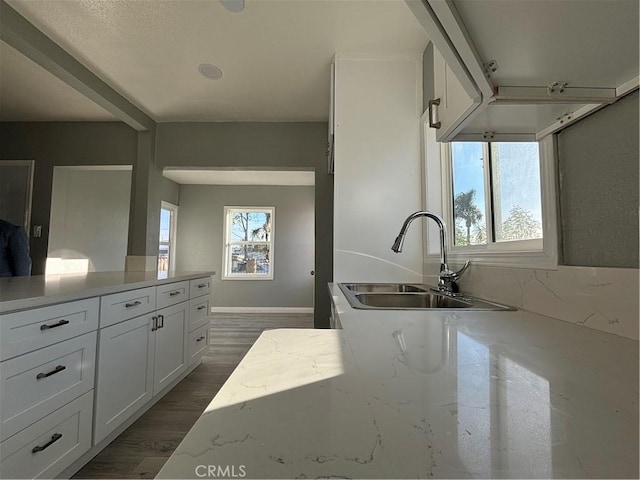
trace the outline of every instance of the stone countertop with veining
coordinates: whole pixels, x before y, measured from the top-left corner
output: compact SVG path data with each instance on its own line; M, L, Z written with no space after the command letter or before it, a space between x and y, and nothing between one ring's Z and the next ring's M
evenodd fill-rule
M344 330L276 330L264 332L159 473L161 478L638 478L638 342L526 312L396 311L352 310L335 284L330 289Z
M4 313L109 294L145 287L215 275L214 271L203 271L199 272L187 271L165 272L166 277L160 278L157 272L131 272L116 271L112 272L92 272L84 274L38 275L26 277L16 277L0 278L0 313Z

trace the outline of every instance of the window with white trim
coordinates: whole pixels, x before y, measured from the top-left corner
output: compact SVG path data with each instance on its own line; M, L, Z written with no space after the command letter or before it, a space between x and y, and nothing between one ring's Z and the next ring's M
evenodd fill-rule
M554 138L550 135L539 142L452 142L441 146L440 155L425 155L426 179L426 209L442 214L447 225L448 258L450 262L459 263L469 259L478 264L553 269L557 268L557 239L554 161L555 153ZM428 238L427 255L434 257L440 253L436 229L427 225ZM425 134L425 146L429 139Z
M159 243L158 266L158 278L167 278L169 271L175 270L175 253L176 231L178 207L167 202L161 201L160 220Z
M274 225L275 207L238 207L224 206L224 213L225 224L224 228L223 279L230 280L273 280Z

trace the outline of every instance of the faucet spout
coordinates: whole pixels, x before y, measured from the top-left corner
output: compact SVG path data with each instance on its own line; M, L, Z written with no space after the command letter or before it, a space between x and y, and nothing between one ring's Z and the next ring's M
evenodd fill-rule
M430 218L435 221L438 226L440 235L440 271L447 271L448 269L446 258L446 228L444 220L437 214L427 211L419 211L412 214L405 220L399 233L391 249L396 253L401 253L404 240L408 227L416 218L423 217Z
M455 294L454 283L468 267L470 262L466 262L464 267L459 272L454 272L450 270L447 263L446 246L446 226L444 220L437 214L427 211L419 211L410 215L404 222L399 233L394 242L391 248L396 254L401 252L408 227L416 218L423 217L429 218L436 222L439 229L440 251L440 266L439 273L438 290L444 293L451 295Z

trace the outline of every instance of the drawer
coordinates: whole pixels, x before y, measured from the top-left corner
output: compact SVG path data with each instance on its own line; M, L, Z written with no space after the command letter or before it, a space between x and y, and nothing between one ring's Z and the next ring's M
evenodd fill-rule
M53 478L58 475L90 449L91 445L91 423L93 400L93 392L91 391L69 403L0 444L0 478Z
M178 282L157 286L157 309L159 309L188 300L189 296L189 281L185 281L181 282Z
M101 297L100 304L100 329L153 311L156 309L156 287L147 287L147 288L132 290L116 294L108 295Z
M210 300L205 297L201 297L190 300L189 328L188 329L190 332L197 328L209 323Z
M93 389L94 385L97 332L92 332L16 358L0 363L0 440L5 439L54 411L75 398Z
M71 302L50 306L0 315L0 361L5 360L96 330L98 325L99 298L91 298L84 300Z
M189 292L190 298L194 298L209 294L211 293L212 289L212 277L205 277L198 279L190 280L189 285Z
M205 325L195 330L189 334L189 364L192 364L199 360L204 353L205 353L209 343L209 325Z

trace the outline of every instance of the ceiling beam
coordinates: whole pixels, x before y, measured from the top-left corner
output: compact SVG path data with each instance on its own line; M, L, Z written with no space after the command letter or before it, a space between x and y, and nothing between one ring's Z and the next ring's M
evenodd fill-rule
M156 124L154 120L107 84L33 25L10 6L4 0L0 0L0 39L26 56L106 110L136 130L141 131L153 130Z

